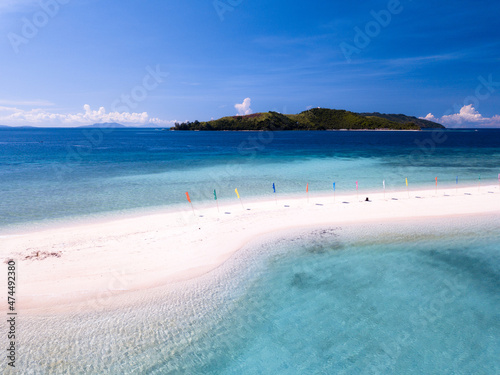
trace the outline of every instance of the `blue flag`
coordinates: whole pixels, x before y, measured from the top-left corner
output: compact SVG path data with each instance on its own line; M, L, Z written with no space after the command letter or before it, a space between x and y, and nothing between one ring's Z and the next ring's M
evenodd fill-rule
M276 193L275 184L274 182L273 185L273 192Z
M333 184L333 189L335 192L335 181Z
M456 184L458 184L458 175L456 178Z

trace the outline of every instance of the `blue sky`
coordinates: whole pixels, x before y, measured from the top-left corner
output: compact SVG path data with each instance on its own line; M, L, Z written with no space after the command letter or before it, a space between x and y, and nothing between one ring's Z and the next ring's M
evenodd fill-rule
M206 120L231 115L272 110L287 113L297 113L312 107L323 107L365 112L403 113L437 120L448 126L500 126L500 31L496 22L500 13L500 3L493 1L421 1L402 0L345 2L338 1L190 0L177 1L155 0L1 0L0 9L0 125L71 126L113 120L129 125L159 126L187 120Z

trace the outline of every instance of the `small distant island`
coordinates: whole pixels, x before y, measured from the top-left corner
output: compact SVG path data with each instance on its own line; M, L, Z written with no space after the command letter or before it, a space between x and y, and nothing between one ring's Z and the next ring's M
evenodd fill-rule
M442 125L434 122L400 114L360 113L356 113L344 110L338 110L322 108L315 108L296 114L283 114L276 112L257 113L243 116L229 116L214 120L202 122L197 121L182 123L177 123L169 130L178 131L184 130L199 131L238 131L251 130L255 131L264 130L417 130L433 128L445 128Z
M21 129L36 128L33 126L17 126L17 127L5 125L0 125L0 129L7 129L14 128Z
M119 128L128 128L125 125L117 123L97 123L90 125L78 126L78 128L114 128L112 129Z
M117 123L96 123L89 125L77 126L74 128L107 128L107 129L111 128L115 129L116 128L128 128L125 125ZM12 128L21 129L32 128L36 128L38 127L30 126L16 126L0 125L0 128Z

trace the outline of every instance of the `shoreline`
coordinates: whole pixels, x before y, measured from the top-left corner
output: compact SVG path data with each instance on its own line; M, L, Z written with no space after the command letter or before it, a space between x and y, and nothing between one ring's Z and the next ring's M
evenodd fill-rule
M174 210L94 222L61 225L50 229L15 234L3 238L4 245L1 252L2 262L9 258L15 259L18 267L18 308L26 313L42 309L70 311L84 302L110 296L109 305L113 306L113 298L125 298L135 292L144 292L169 284L193 279L206 274L223 264L243 247L262 237L275 233L303 228L314 228L365 223L388 225L395 222L489 214L500 216L500 190L498 185L483 185L480 192L474 191L474 187L444 188L434 189L412 189L409 198L407 191L387 191L385 200L381 192L360 192L358 200L355 194L337 194L333 203L333 192L327 195L291 196L274 199L244 200L243 204L223 202L218 213L215 203L195 206L195 215L189 206L184 210ZM371 202L363 201L367 195ZM8 305L2 302L2 310Z
M19 236L31 233L57 229L64 227L76 227L85 225L91 222L96 224L125 219L137 218L159 214L186 212L192 212L190 206L184 197L179 202L166 205L130 208L113 211L106 211L87 214L62 216L41 220L30 221L0 226L0 239ZM260 203L270 201L278 200L301 199L307 195L303 192L279 193L275 194L242 196L243 202L252 203ZM499 190L500 186L490 181L485 181L478 192L478 184L470 182L459 185L458 189L471 189L471 194L484 193L488 187ZM205 199L193 202L196 211L210 210L216 206L214 200ZM453 181L440 181L438 191L449 192L453 195L457 187ZM429 184L413 184L409 190L410 195L427 190L435 192L435 188L429 188ZM240 204L236 197L219 197L218 201L221 208L225 206L231 206ZM333 190L319 190L310 192L310 198L324 198L333 197ZM383 189L364 188L359 190L359 195L383 195ZM386 190L387 198L389 195L408 194L406 189L391 187ZM339 188L336 193L339 197L344 196L355 196L353 189L347 190Z

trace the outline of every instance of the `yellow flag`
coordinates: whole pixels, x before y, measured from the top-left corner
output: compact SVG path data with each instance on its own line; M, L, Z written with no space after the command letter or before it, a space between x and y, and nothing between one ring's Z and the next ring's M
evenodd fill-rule
M236 187L235 192L236 194L238 199L240 199L240 197L237 189Z
M408 188L408 180L409 179L405 178L406 185Z

